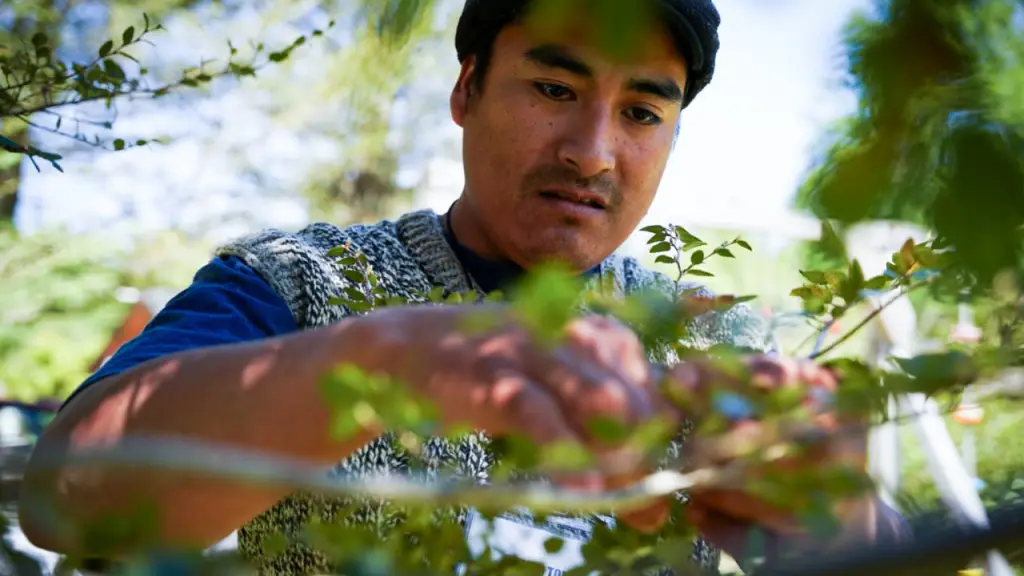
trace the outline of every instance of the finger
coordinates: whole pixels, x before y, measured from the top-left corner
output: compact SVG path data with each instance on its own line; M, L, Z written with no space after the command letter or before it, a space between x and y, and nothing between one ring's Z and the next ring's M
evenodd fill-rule
M558 442L578 442L582 440L569 425L558 404L543 388L524 375L511 371L502 374L498 374L493 383L477 388L477 393L484 396L474 403L480 409L479 418L490 423L486 428L493 434L524 434L537 444L546 445Z
M735 559L742 561L761 556L770 562L778 556L779 539L776 534L762 527L738 520L707 508L698 502L691 502L687 505L685 513L688 521L695 526L704 539L726 552Z
M662 386L662 392L682 412L696 423L702 420L712 409L713 391L730 391L739 389L739 383L729 374L718 372L705 359L695 359L682 362L670 368Z
M562 443L585 446L584 438L578 434L568 422L560 406L546 389L522 374L509 370L498 374L492 384L486 386L487 393L479 417L489 424L485 427L493 435L523 435L539 447ZM551 470L552 479L561 484L579 489L600 490L605 486L601 475L597 470Z
M655 411L653 398L646 388L650 371L644 360L642 368L624 366L629 362L617 357L634 353L606 349L618 346L632 346L615 342L622 336L613 334L601 340L601 333L578 321L571 331L568 341L554 350L535 350L526 364L527 373L549 392L559 404L578 434L595 440L592 427L595 419L610 419L621 424L627 429L652 417ZM623 375L623 370L644 378L636 382L632 377ZM637 356L643 359L642 352L636 351Z
M789 388L797 386L804 386L822 390L823 392L834 393L838 387L835 373L809 359L782 358L764 355L750 357L747 361L747 366L750 373L750 382L756 388L769 391L781 388Z
M796 359L763 355L749 357L746 364L749 371L749 382L756 389L767 391L776 390L780 388L796 386L799 382L801 374L801 365Z
M617 515L620 520L636 530L645 533L650 533L658 530L668 521L670 514L670 501L666 498L661 498L644 508L635 510L627 511Z
M597 420L609 420L619 423L625 430L653 414L652 402L639 390L625 383L620 376L598 365L578 352L567 349L559 349L551 354L549 359L533 367L536 371L531 373L539 384L544 387L561 407L576 431L580 436L597 440L592 427Z
M618 373L626 382L639 387L645 387L650 374L650 366L641 342L629 328L614 318L599 316L591 316L571 322L566 329L566 338L575 346L588 353L604 366Z
M653 371L640 341L630 330L613 318L595 316L577 320L569 325L566 332L569 350L577 353L586 360L590 360L599 370L591 371L592 377L597 378L599 372L610 373L619 379L629 397L629 401L634 413L633 416L640 419L648 417L656 405L655 397L656 389L650 384Z

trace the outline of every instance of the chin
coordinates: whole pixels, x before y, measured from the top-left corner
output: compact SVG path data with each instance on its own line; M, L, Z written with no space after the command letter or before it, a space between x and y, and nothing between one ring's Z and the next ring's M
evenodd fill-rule
M582 273L594 267L610 255L614 248L606 251L595 242L578 234L560 234L556 236L546 234L542 236L528 239L522 250L516 251L523 256L517 259L523 268L529 268L546 263L555 262L568 266L575 271Z

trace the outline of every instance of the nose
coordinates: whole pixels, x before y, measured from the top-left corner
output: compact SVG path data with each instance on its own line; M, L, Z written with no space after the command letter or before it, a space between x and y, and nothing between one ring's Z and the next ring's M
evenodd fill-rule
M580 110L575 122L570 123L566 134L560 144L558 154L561 162L574 168L582 178L592 177L615 170L615 142L617 137L612 114L603 106L594 106Z

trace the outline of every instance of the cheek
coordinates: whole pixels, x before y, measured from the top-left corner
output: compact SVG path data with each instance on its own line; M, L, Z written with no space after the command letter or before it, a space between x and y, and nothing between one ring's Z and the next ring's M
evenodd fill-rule
M638 145L630 146L626 162L621 163L622 169L623 189L629 192L624 199L627 204L639 210L645 210L652 202L661 181L667 163L670 150L670 146L652 145Z
M468 165L478 167L476 176L487 181L493 187L508 188L518 186L526 172L532 167L542 163L545 147L556 127L551 119L543 117L539 106L533 102L517 102L509 100L479 108L471 126L472 138L466 140L465 153Z

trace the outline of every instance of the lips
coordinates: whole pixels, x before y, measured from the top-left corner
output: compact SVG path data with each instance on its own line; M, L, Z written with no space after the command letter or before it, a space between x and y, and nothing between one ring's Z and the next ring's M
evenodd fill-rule
M565 189L550 189L541 191L541 196L546 198L566 201L592 208L604 210L607 206L604 198L599 195L588 193L581 190Z

